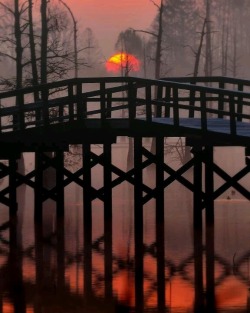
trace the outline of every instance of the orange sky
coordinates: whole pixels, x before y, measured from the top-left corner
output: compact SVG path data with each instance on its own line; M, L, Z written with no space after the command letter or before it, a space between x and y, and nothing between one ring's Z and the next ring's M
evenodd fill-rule
M119 33L129 27L137 29L148 29L156 14L157 10L156 6L149 0L116 0L118 1L110 0L64 0L72 9L79 22L78 29L83 28L90 27L93 31L97 39L105 57L108 58L114 51L114 45ZM159 0L154 0L157 4Z

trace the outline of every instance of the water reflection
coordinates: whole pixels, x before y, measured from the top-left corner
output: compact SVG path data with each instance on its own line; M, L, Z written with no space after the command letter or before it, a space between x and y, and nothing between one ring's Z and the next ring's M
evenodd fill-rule
M118 254L111 251L109 245L109 236L105 233L93 240L91 244L87 247L86 243L75 251L66 249L67 236L65 226L65 220L57 220L53 231L45 236L44 224L34 224L34 244L24 247L20 241L19 220L14 218L8 223L1 224L1 312L33 312L37 313L48 312L151 312L217 312L216 308L222 309L228 299L231 306L228 312L233 308L239 312L249 312L249 264L250 250L245 252L239 257L234 257L233 265L214 250L214 229L211 225L205 234L206 244L203 243L203 231L194 229L193 236L193 252L182 259L171 258L171 253L167 253L163 260L160 242L164 236L159 237L150 244L144 244L142 248L135 245L133 253L124 245ZM142 262L142 271L135 265ZM229 290L233 287L237 290Z
M82 212L84 199L80 188L72 184L68 185L64 219L56 219L56 208L52 201L45 204L42 223L33 224L32 190L28 187L18 189L19 210L17 218L8 221L8 212L1 211L0 240L0 312L42 313L46 312L71 313L86 312L90 313L107 312L171 312L175 313L198 312L250 312L249 288L250 276L250 250L248 239L250 220L248 203L242 199L219 199L215 205L215 224L194 230L192 214L192 193L177 183L173 183L164 194L165 204L163 209L161 201L150 200L143 208L143 219L134 225L133 188L129 183L125 182L113 190L113 200L112 215L108 215L104 221L104 203L96 199L92 204L91 219ZM144 175L149 182L154 169L150 168Z

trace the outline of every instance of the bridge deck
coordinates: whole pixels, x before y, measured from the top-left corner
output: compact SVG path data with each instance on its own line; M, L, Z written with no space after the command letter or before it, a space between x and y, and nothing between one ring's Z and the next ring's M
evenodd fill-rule
M131 123L128 118L113 118L107 119L103 122L98 118L91 118L80 121L66 122L59 124L52 124L45 128L44 127L28 128L27 129L13 132L8 132L0 134L0 143L16 144L22 145L22 149L26 149L30 151L36 150L36 148L42 145L49 147L64 147L66 150L69 144L80 144L85 142L100 143L107 141L115 142L117 136L128 136L133 137L138 135L146 137L155 137L159 136L170 137L184 137L191 139L215 146L249 146L250 128L249 123L241 122L236 122L237 128L237 134L233 136L230 132L230 121L225 119L207 119L207 132L202 131L201 120L197 118L180 118L178 128L174 123L173 118L153 118L151 123L144 118L140 118L136 119Z

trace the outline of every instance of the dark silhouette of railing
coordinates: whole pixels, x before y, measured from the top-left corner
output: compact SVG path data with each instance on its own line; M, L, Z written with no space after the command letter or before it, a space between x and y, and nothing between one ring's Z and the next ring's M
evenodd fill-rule
M78 121L93 118L99 119L104 123L108 119L121 117L121 112L125 111L126 118L130 123L137 119L143 119L148 122L157 122L156 118L171 118L170 124L177 128L182 125L182 118L197 120L192 129L203 133L207 132L210 119L226 119L228 127L227 133L232 136L238 135L239 122L249 122L250 116L250 93L242 90L250 86L250 81L223 77L201 78L177 78L157 80L127 77L106 77L104 78L85 78L73 79L6 92L0 94L1 107L0 112L0 132L10 132L35 127L47 127L53 124ZM208 83L216 83L218 87L203 86ZM249 137L250 133L245 132L243 136Z

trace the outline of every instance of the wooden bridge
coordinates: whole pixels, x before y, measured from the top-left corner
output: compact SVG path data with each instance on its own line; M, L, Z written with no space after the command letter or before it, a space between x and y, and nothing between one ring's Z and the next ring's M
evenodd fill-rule
M220 77L176 78L155 80L127 77L111 77L107 78L89 78L73 79L0 93L0 159L10 161L0 163L0 178L9 177L9 185L0 191L0 202L10 208L10 214L15 214L17 209L16 196L16 188L24 183L34 189L35 199L35 217L38 221L41 217L43 202L50 198L56 201L58 216L63 215L64 195L64 188L73 181L84 189L84 209L85 219L91 221L91 201L97 198L103 201L106 219L112 214L112 188L126 180L135 186L135 205L138 216L142 215L143 205L152 198L156 199L158 219L162 219L164 206L164 189L176 179L194 193L194 223L200 225L202 208L206 208L208 222L213 222L213 201L229 188L233 187L245 197L250 200L250 192L238 182L250 172L250 166L248 160L250 133L250 81L239 79ZM242 146L246 148L246 166L232 177L213 162L213 146ZM191 147L193 156L177 172L164 162L164 137L185 137L187 146ZM112 164L111 149L118 136L134 137L134 167L126 172ZM74 173L65 168L63 154L73 144L83 144L83 167ZM17 160L23 152L36 152L36 168L26 175L17 170ZM91 184L91 170L96 164L103 165L103 187L97 190ZM153 164L156 166L155 188L148 187L143 181L143 169ZM55 185L47 189L43 182L43 171L50 166L56 169ZM154 137L154 149L148 150L143 146L143 137ZM91 144L103 144L103 155L97 156L91 150ZM214 189L213 174L219 175L225 182L219 189ZM193 167L193 183L186 179L183 174ZM205 167L205 186L202 188L202 163ZM53 156L45 153L52 150ZM164 179L165 171L169 176ZM115 180L111 174L116 174Z

